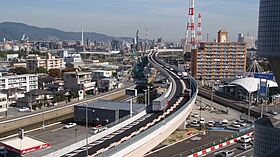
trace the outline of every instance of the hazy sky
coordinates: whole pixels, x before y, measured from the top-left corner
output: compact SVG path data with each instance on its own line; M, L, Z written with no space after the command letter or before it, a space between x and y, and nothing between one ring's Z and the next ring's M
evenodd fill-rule
M55 28L67 31L80 31L81 26L86 31L93 31L115 36L134 36L137 29L140 31L140 37L145 38L145 29L147 28L149 32L149 38L154 39L158 37L162 37L166 40L173 41L178 41L184 37L187 18L188 6L188 0L1 0L0 11L0 22L8 21L13 22L22 22L31 25L42 27L48 27ZM251 36L256 36L257 30L259 0L195 0L196 6L196 17L200 11L203 17L203 33L208 32L211 40L216 38L216 32L220 29L224 29L229 32L231 40L237 40L237 34L241 32L245 34L249 32Z

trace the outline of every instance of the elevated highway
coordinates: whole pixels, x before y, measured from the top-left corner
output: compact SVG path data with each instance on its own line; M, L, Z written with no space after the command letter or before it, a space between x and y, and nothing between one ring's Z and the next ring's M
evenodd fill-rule
M70 148L66 148L71 151L64 154L63 156L67 157L74 156L83 157L87 155L87 153L91 156L129 156L133 157L138 156L142 156L152 149L165 139L177 129L181 126L185 126L186 119L192 111L198 91L197 84L192 78L184 79L177 75L178 71L177 69L168 69L169 66L161 60L157 59L157 55L161 51L151 51L148 56L150 64L164 75L171 83L168 94L163 95L169 100L166 106L162 111L149 113L150 115L141 121L132 125L128 128L121 131L116 131L102 138L102 142L96 141L88 144L88 147L85 146L81 148L74 147ZM192 90L190 97L186 97L182 96L183 91L188 88ZM58 156L58 154L53 153L45 156Z
M191 112L194 106L195 100L197 96L198 90L196 82L191 78L187 79L183 79L177 75L177 69L170 70L167 64L157 58L157 54L161 51L152 51L148 56L150 64L164 75L166 76L171 83L171 91L167 97L169 102L166 108L161 112L154 112L151 116L129 130L118 135L109 140L102 143L99 148L93 147L89 149L89 154L93 156L129 156L133 157L138 156L142 156L152 149L160 143L176 130L176 129L182 125L185 126L185 121ZM182 92L189 87L191 90L191 98L182 97ZM82 153L76 156L81 156L87 155Z

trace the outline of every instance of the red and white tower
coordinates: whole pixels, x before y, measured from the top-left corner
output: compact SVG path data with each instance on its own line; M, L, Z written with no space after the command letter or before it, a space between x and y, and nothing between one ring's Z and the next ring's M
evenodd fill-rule
M201 13L199 13L198 18L197 33L197 43L200 44L198 43L202 42L202 17Z
M185 41L185 46L183 47L186 47L187 43L191 43L193 48L195 48L196 39L195 34L195 21L194 17L195 11L194 0L189 0L189 5L188 18L187 27Z

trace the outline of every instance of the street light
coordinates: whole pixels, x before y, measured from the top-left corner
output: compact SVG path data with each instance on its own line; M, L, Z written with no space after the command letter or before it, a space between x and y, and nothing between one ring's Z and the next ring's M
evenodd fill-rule
M147 91L148 90L144 89L145 95L145 110L147 106Z
M213 107L212 105L213 101L213 85L212 83L211 92L211 101L210 106Z

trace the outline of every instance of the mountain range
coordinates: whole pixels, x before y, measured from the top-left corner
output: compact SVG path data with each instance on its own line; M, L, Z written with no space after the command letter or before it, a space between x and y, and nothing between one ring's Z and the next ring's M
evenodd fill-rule
M21 40L23 34L26 34L26 38L27 37L31 40L35 41L42 40L50 41L67 40L81 40L81 32L67 32L60 30L52 28L42 28L34 26L31 26L23 23L9 22L2 22L4 23L0 23L0 40L4 38L10 40ZM88 39L87 38L91 41L109 41L113 39L114 37L105 34L93 32L84 32L84 40ZM122 40L128 41L132 41L133 39L134 38L126 37L116 37L117 40L124 41Z

